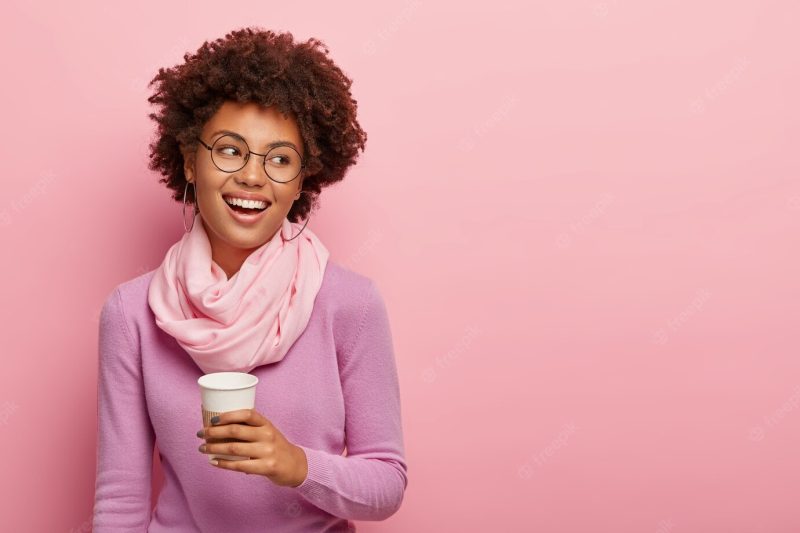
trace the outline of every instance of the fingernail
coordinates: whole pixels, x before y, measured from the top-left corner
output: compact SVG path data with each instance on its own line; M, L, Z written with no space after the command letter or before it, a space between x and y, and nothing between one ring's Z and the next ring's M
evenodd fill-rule
M210 461L211 464L216 466L217 464L218 466L218 461L215 459Z
M203 429L202 429L197 432L197 437L203 437L204 431Z
M212 424L217 424L219 421L219 416L213 416L210 420Z
M205 445L203 444L204 445L200 445L198 449L199 449L200 452L205 452Z

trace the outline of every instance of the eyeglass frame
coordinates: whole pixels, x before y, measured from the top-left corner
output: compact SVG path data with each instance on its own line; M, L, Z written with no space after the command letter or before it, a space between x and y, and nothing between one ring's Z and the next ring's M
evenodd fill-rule
M228 173L237 172L246 166L249 160L251 154L264 157L264 161L261 166L269 179L276 183L283 184L290 183L296 179L302 173L305 166L305 160L294 147L287 143L280 143L272 147L267 153L263 154L258 153L251 150L246 140L240 135L232 133L225 133L216 139L210 146L198 136L196 138L202 145L205 148L209 150L212 162L218 170ZM300 159L300 168L296 176L290 180L283 182L273 179L269 174L266 168L266 157L273 149L285 146L292 149L297 152ZM227 136L239 138L245 145L248 151L243 165L238 169L230 171L224 170L219 167L213 157L213 147L218 141Z

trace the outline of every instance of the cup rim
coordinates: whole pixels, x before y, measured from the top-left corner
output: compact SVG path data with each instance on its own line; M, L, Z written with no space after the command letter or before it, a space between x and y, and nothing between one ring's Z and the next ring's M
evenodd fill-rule
M221 390L228 391L246 389L254 386L258 384L259 378L255 375L243 372L215 372L206 374L198 378L197 383L200 387L209 390ZM251 377L250 383L245 383L239 386L229 387L221 387L204 384L204 382L214 378L209 378L209 376L215 376L225 375L225 374L229 375L233 374Z

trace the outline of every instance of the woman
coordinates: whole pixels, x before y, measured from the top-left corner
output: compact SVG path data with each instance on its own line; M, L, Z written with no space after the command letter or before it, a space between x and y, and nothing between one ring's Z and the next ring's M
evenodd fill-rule
M158 123L158 135L151 145L151 169L160 171L174 198L192 206L193 217L184 220L185 235L169 249L159 268L117 286L102 307L99 336L97 471L93 531L173 532L354 531L352 520L383 520L398 510L408 483L401 424L399 388L386 306L374 282L329 260L328 250L305 224L322 188L341 180L365 145L366 135L356 120L356 104L349 92L351 82L327 56L328 49L317 39L295 44L292 35L245 27L202 47L174 69L159 69L150 102L160 105L159 113L149 115ZM201 428L198 377L217 371L249 372L258 377L255 409L225 412L215 424ZM151 515L151 466L156 439L165 483ZM250 460L208 462L208 453L247 456Z

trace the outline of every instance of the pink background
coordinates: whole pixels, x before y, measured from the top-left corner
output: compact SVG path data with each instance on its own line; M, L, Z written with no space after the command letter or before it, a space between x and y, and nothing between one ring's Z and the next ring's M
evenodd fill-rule
M324 40L336 62L352 76L362 124L369 134L366 153L344 182L323 193L323 206L309 224L331 250L333 259L377 280L390 312L400 377L410 482L402 509L384 523L359 523L359 531L724 532L787 532L800 530L797 497L800 490L799 262L800 213L798 3L792 2L577 0L542 3L424 1L303 5L241 1L214 12L210 2L5 3L0 38L3 69L3 193L1 198L3 367L0 377L0 445L3 461L1 506L3 531L89 531L95 477L97 317L104 298L115 285L156 267L183 231L179 208L147 166L147 143L152 133L146 84L156 71L231 29L252 24Z

